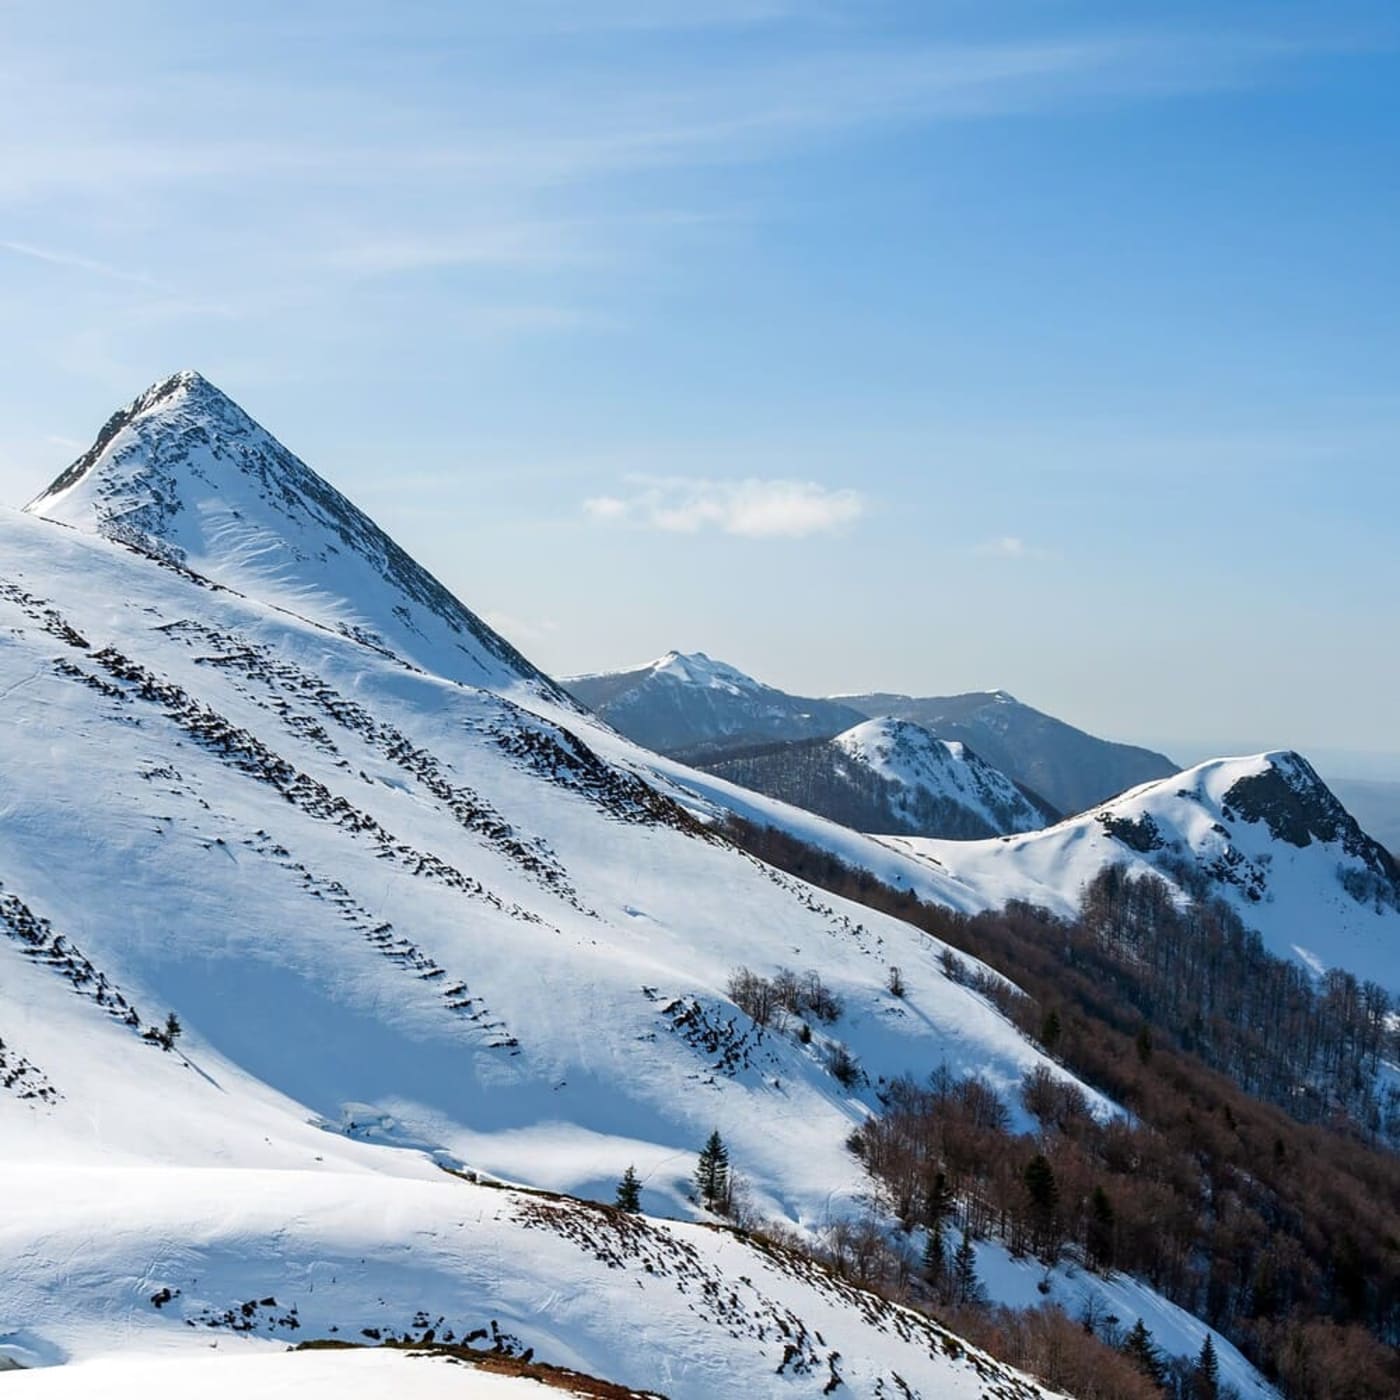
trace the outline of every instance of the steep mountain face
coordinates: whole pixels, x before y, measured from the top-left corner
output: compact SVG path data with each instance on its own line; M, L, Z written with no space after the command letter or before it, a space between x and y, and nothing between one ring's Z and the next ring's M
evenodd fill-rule
M1276 954L1295 957L1316 970L1337 966L1394 990L1400 980L1400 868L1393 857L1363 831L1302 756L1283 750L1247 758L1215 760L1128 792L1102 807L1040 832L996 842L964 843L910 840L907 847L936 862L940 875L952 874L994 907L1016 898L1071 914L1085 885L1108 864L1160 873L1189 897L1223 896Z
M762 683L731 666L700 653L686 655L673 650L649 665L628 671L568 678L566 689L625 736L652 750L693 759L738 745L829 737L864 719L865 715L843 703L793 696Z
M939 837L962 840L1036 830L1057 819L1058 815L981 759L961 742L940 740L912 722L893 719L868 720L828 740L814 740L755 749L702 765L725 778L862 831Z
M1100 739L1022 703L1002 690L945 697L919 698L879 693L845 697L841 701L874 716L893 716L914 721L944 739L964 742L987 762L1036 793L1062 812L1079 812L1143 782L1166 777L1179 770L1170 759L1146 749Z
M186 370L154 385L109 420L92 447L25 508L30 513L102 535L328 626L455 681L507 690L523 686L556 696L557 688L345 498L198 373Z
M981 1072L1023 1123L1017 1088L1033 1068L1068 1078L980 996L944 972L941 944L904 924L816 891L738 852L706 826L724 805L578 710L446 603L435 612L379 534L277 454L239 412L186 375L145 394L32 515L0 515L0 1203L0 1354L35 1366L126 1350L277 1348L304 1338L463 1335L680 1400L726 1394L880 1394L1026 1397L1041 1393L915 1315L861 1295L803 1260L714 1229L691 1198L696 1148L718 1128L753 1211L803 1230L863 1209L869 1179L845 1144L890 1077L939 1065ZM768 977L785 967L820 979L824 1007L759 1026L737 1009L728 986L741 964ZM638 1169L647 1219L540 1192L608 1200L627 1165ZM1020 1276L990 1244L981 1255L988 1278ZM1058 1284L1071 1310L1092 1280ZM462 683L476 666L492 687ZM1117 1110L1088 1090L1095 1113Z

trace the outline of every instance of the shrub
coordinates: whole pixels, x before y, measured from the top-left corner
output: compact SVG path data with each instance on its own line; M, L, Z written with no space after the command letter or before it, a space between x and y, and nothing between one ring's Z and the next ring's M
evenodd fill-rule
M824 1056L826 1067L835 1079L846 1089L852 1089L860 1083L864 1076L858 1062L847 1046L843 1042L836 1041L828 1045Z

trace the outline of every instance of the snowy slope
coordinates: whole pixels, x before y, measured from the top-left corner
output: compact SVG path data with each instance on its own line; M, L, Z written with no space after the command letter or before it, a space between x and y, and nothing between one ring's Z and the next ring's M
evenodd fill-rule
M571 693L628 738L651 749L692 756L714 747L729 747L736 743L828 737L864 718L862 714L838 702L793 696L764 684L732 666L699 653L687 655L673 650L647 665L624 671L569 678L564 684Z
M523 685L558 695L552 684L385 535L377 526L198 373L185 370L153 386L108 421L93 446L26 508L29 512L127 543L186 566L205 576L391 650L438 675L505 690Z
M849 1042L874 1078L940 1059L981 1065L1008 1087L1040 1058L1002 1019L938 969L938 945L900 923L824 899L693 830L681 811L565 733L497 696L414 673L371 650L227 593L208 589L105 542L11 515L0 521L0 620L6 782L0 883L131 991L149 1024L171 1007L239 1064L333 1119L347 1103L412 1101L399 1116L457 1156L549 1186L601 1190L638 1152L676 1152L703 1138L718 1114L758 1185L782 1211L809 1219L836 1185L859 1181L841 1142L862 1110L823 1071L821 1026L811 1047L746 1029L723 994L735 966L819 968L848 1007L833 1034ZM914 991L903 1006L883 991L890 961L902 965ZM447 1055L452 1073L419 1075L424 1053ZM538 1165L540 1134L574 1143ZM775 1102L791 1128L774 1134Z
M1278 955L1296 957L1312 968L1340 967L1393 989L1400 985L1400 867L1359 827L1302 756L1282 751L1204 763L1171 778L1139 787L1098 809L1040 832L999 841L960 843L906 839L899 844L977 892L991 907L1019 899L1072 914L1087 883L1110 862L1134 871L1155 870L1186 890L1193 885L1226 899Z

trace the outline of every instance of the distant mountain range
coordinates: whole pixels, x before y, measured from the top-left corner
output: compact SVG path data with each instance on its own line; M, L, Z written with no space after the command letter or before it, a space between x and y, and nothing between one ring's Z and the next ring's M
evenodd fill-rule
M563 683L574 696L631 739L664 754L707 766L728 761L736 752L764 743L833 737L866 719L890 717L912 721L941 740L963 744L984 762L1057 812L1077 812L1138 784L1175 773L1179 767L1164 755L1139 747L1100 739L1020 702L1002 690L923 699L884 692L816 699L790 695L700 653L688 656L673 651L646 667L572 678Z

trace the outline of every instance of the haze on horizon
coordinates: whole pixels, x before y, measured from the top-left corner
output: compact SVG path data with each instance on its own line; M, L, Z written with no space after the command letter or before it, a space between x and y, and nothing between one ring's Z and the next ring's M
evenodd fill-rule
M152 381L184 365L202 370L544 667L560 675L636 663L672 647L706 651L793 692L1000 688L1086 728L1190 757L1220 745L1397 754L1400 404L1399 240L1400 16L1384 3L1167 3L1129 21L1112 5L623 0L486 4L248 3L226 13L160 1L19 3L0 11L0 288L6 350L0 384L0 500L20 506L88 444L107 415Z

